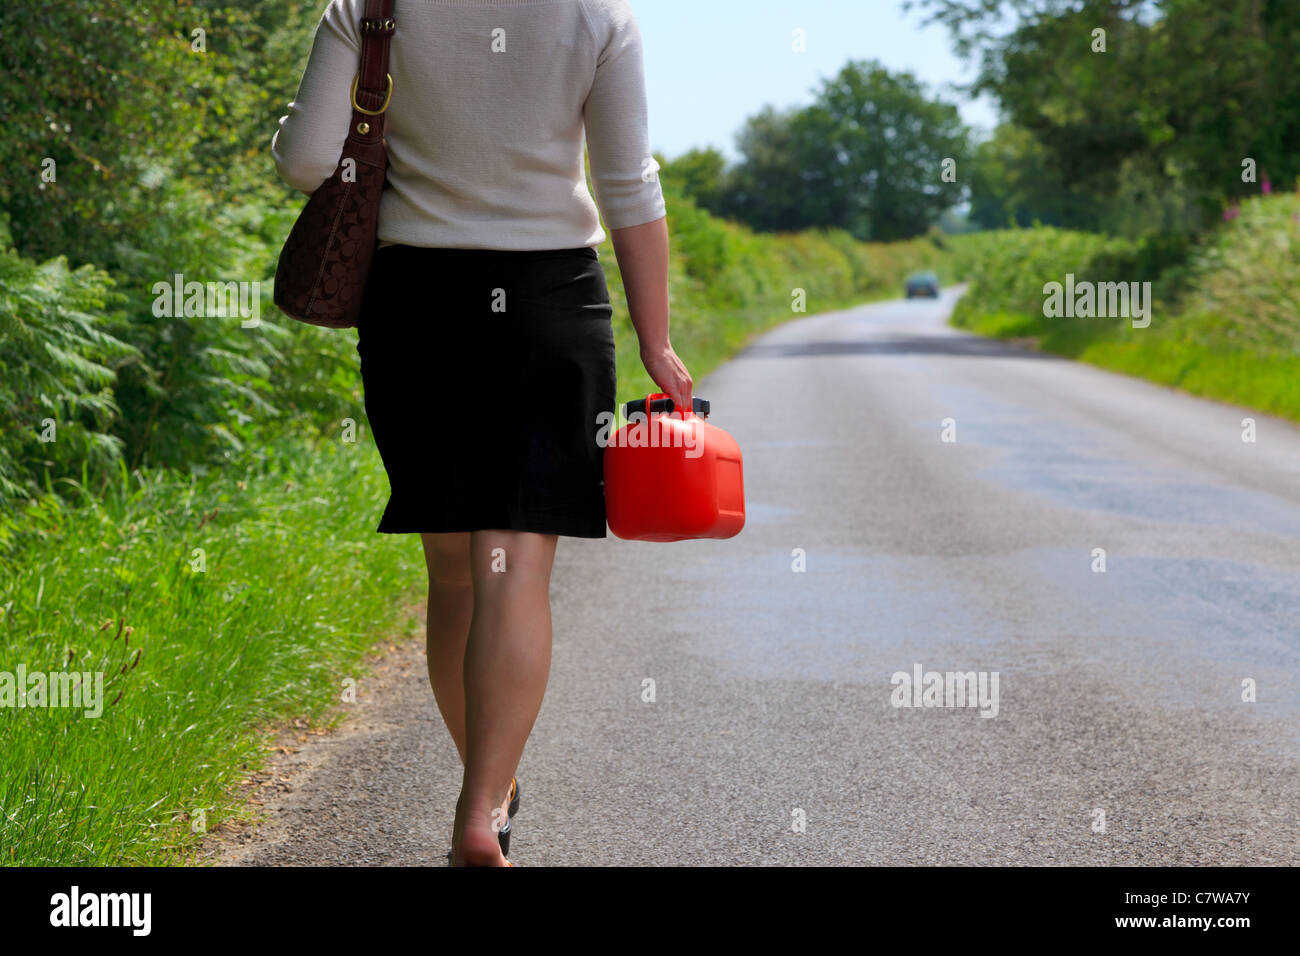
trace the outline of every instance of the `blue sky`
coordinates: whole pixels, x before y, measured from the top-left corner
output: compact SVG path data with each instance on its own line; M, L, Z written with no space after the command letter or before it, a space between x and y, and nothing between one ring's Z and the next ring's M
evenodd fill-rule
M652 147L672 157L694 146L714 145L734 160L734 137L745 119L769 103L779 107L808 104L821 79L833 76L850 59L878 59L892 70L912 72L936 93L948 84L970 82L972 71L952 53L947 31L937 26L921 29L922 13L903 13L901 0L631 0L644 38ZM990 129L996 121L995 105L985 100L973 102L951 93L968 125ZM807 32L807 53L792 53L792 32L799 27Z

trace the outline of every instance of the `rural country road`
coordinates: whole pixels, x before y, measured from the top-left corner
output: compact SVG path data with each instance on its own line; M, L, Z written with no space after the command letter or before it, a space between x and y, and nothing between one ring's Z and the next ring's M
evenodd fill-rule
M1300 430L1279 420L950 330L951 291L937 301L889 302L798 320L772 331L696 387L744 451L749 525L737 539L670 544L561 540L554 577L554 661L548 696L519 772L524 795L511 854L520 865L831 864L1300 864ZM246 865L443 865L460 769L427 687L419 651L404 650L407 660L351 726L319 744L262 829L224 853L223 862ZM922 671L998 674L996 717L972 707L893 707L891 675ZM1242 418L1256 419L1257 441L1242 442Z

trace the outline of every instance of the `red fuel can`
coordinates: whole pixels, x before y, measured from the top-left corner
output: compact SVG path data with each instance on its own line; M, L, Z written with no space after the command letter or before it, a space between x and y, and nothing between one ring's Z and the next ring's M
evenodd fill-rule
M694 397L692 409L679 413L668 395L657 393L627 404L628 423L613 434L604 450L603 460L607 521L611 532L619 538L649 541L672 541L697 538L729 538L739 533L745 522L742 458L738 445L726 431L706 421L710 408L708 401Z

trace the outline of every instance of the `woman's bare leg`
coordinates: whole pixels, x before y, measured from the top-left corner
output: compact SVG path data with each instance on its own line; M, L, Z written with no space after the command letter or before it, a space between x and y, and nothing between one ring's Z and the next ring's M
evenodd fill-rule
M466 533L422 534L429 580L428 605L426 628L428 673L437 704L463 763L465 758L465 711L463 677L465 650L472 618L474 593L470 565L470 534Z
M471 865L505 865L496 832L506 819L501 808L507 804L511 782L541 705L549 675L552 636L549 597L549 580L557 542L556 536L512 531L480 531L471 533L470 552L474 594L473 616L464 657L464 682L466 727L465 770L453 838L454 862Z

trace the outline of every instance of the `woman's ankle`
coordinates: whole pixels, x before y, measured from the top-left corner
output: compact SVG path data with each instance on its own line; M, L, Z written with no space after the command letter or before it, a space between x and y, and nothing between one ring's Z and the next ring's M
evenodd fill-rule
M507 822L508 817L501 808L492 804L490 800L470 803L462 798L457 805L456 845L454 851L454 860L468 866L504 866L506 862L500 848L498 832Z

